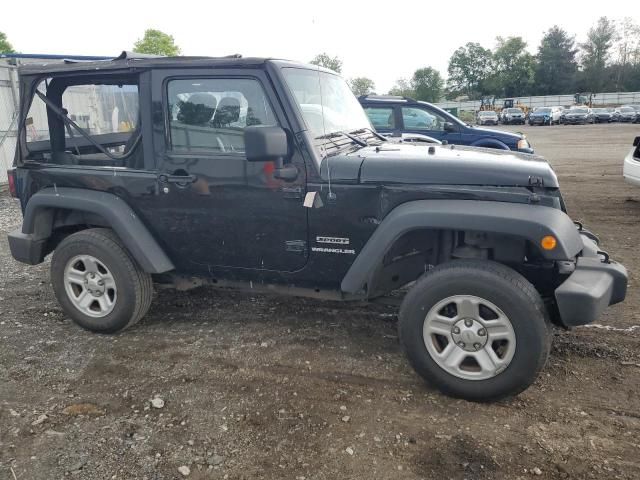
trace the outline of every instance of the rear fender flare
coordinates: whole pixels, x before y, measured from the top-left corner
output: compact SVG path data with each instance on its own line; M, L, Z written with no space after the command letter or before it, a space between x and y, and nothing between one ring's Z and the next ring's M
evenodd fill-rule
M156 241L138 216L123 199L111 193L73 188L60 187L58 188L45 188L36 193L28 200L24 213L22 233L31 236L34 241L40 241L51 236L53 227L53 212L57 209L62 209L89 213L97 215L104 219L108 226L113 229L130 253L145 271L151 273L162 273L175 269L174 265L164 251Z

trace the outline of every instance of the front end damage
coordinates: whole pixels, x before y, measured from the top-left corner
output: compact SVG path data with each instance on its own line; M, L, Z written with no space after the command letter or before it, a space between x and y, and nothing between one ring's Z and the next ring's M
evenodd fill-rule
M555 296L561 324L566 327L572 327L591 323L597 319L607 307L623 301L626 295L628 276L624 266L611 260L606 252L600 250L596 238L591 232L584 230L579 225L579 231L583 246L581 254L576 258L575 262L563 262L558 266L570 275L555 291Z

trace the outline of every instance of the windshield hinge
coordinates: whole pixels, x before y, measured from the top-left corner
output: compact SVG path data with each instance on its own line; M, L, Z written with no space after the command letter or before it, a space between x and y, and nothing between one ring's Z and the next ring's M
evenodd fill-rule
M533 176L529 176L529 178L528 182L529 186L542 187L544 186L544 182L542 178L543 177Z

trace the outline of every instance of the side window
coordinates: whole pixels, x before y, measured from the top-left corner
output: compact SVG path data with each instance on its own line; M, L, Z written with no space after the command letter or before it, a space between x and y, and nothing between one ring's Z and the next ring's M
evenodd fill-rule
M88 133L92 135L133 132L138 122L139 108L139 97L137 85L125 84L115 85L93 84L68 86L62 94L62 105L66 109L68 117Z
M138 86L133 84L128 85L86 84L84 85L74 85L66 87L62 95L62 108L66 111L68 118L72 120L86 132L92 135L132 132L138 121ZM26 139L28 143L38 141L49 140L50 133L47 118L47 108L44 102L38 97L34 96L26 121ZM46 82L42 81L38 86L38 91L46 95L47 91ZM65 136L69 138L69 131L65 128ZM74 131L75 136L81 135Z
M226 153L244 153L244 127L256 125L277 125L276 118L260 83L252 79L232 79L191 78L170 80L167 87L169 125L170 129L170 148L176 151L210 151Z
M34 97L33 99L25 121L26 143L49 141L50 137L49 130L46 105L38 97ZM38 86L38 90L42 93L46 95L46 82L42 81Z
M410 107L402 107L402 116L405 129L427 130L434 131L443 131L446 120L444 117L435 112L428 112L422 109Z
M106 76L99 79L92 76L92 83L76 84L77 79L53 78L41 82L37 88L37 92L45 96L53 106L48 110L46 103L38 94L34 94L30 108L26 116L24 133L28 152L28 159L63 164L119 165L139 168L142 157L130 155L136 146L140 131L135 128L139 126L139 97L137 79L133 76L125 81L120 77L116 80ZM68 120L74 121L78 128L67 124ZM86 139L83 134L90 136L93 142Z
M395 119L394 112L392 107L387 108L373 107L365 107L365 111L367 114L373 126L376 128L392 129L395 128Z

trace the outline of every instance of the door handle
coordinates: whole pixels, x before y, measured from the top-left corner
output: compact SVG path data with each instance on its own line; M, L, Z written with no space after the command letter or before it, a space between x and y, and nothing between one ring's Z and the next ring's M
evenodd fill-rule
M162 183L188 184L193 183L198 179L195 175L174 175L162 174L158 176L158 180Z

